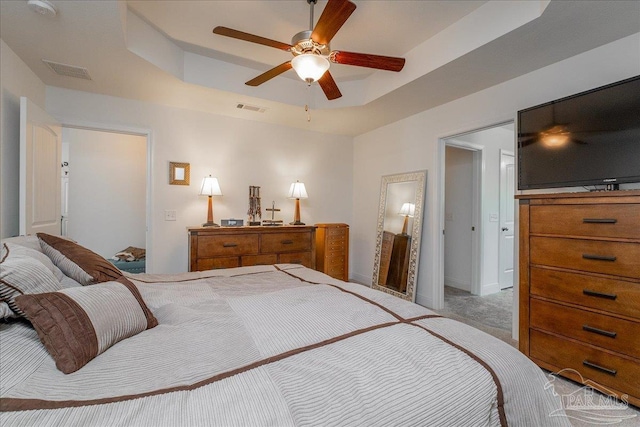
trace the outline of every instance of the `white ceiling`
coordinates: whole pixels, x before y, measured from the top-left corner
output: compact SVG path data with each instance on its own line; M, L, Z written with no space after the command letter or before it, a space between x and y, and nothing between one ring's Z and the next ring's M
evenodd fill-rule
M309 28L309 6L305 0L268 1L116 1L50 0L59 11L55 19L39 15L28 9L26 0L0 0L0 36L46 85L140 100L324 132L356 135L477 91L640 31L640 1L555 1L537 0L515 1L375 1L353 0L358 7L332 41L332 49L405 57L408 62L400 74L335 64L330 69L344 96L337 101L326 101L316 84L309 88L290 71L254 89L243 82L291 58L287 52L212 34L213 27L221 25L287 43L295 33ZM88 68L91 81L55 75L41 59ZM235 108L239 102L268 108L264 114ZM314 7L316 22L326 2L322 0ZM304 104L311 105L311 122L307 121Z

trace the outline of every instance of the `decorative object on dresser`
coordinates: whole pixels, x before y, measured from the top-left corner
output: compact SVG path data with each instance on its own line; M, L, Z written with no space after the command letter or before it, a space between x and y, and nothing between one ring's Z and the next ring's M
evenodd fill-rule
M190 185L190 163L170 162L169 175L169 185Z
M272 207L270 208L265 209L266 211L271 212L271 219L269 219L263 220L263 226L279 226L283 225L283 220L276 220L275 217L275 212L279 212L281 209L275 207L275 201L272 201Z
M201 189L199 195L203 195L208 196L208 211L207 222L202 225L204 227L219 227L219 224L214 223L213 219L212 196L223 196L217 178L210 176L204 178L202 184Z
M344 281L348 281L349 275L349 228L348 224L340 223L320 223L316 225L316 269L330 276Z
M308 196L304 183L299 183L301 182L297 181L291 184L288 196L291 199L296 199L295 206L294 221L289 224L294 225L304 225L300 219L300 198L304 199L308 198Z
M415 293L422 224L422 216L427 172L424 170L399 174L383 176L381 183L376 244L372 282L372 288L379 290L410 301L415 301ZM408 218L412 213L414 217L412 226L408 228ZM403 232L399 234L394 233L402 228ZM399 216L399 207L401 215L405 218ZM404 204L408 205L405 211ZM411 203L414 207L412 212Z
M315 269L316 262L315 245L315 226L294 226L262 227L188 228L190 241L189 252L190 265L188 271L198 271L256 265L268 265L282 263L299 264Z
M599 389L606 394L624 398L636 406L640 405L640 280L640 191L623 191L518 195L520 209L520 326L519 331L521 351L542 367Z
M249 208L247 213L249 218L248 219L248 225L253 226L259 226L261 223L261 216L262 212L261 207L260 186L249 186Z

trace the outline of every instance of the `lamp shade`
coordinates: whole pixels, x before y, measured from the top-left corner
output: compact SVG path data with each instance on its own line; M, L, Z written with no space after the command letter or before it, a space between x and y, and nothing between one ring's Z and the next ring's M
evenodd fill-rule
M404 203L398 213L400 215L406 216L413 217L415 212L415 204L411 203Z
M217 178L210 176L203 178L201 189L199 194L207 196L223 196Z
M319 80L329 68L330 64L328 60L324 57L316 54L306 53L294 57L291 62L293 68L301 79L309 83Z
M304 199L308 198L308 196L304 183L300 183L299 181L294 182L296 183L292 183L289 192L288 197L292 199Z

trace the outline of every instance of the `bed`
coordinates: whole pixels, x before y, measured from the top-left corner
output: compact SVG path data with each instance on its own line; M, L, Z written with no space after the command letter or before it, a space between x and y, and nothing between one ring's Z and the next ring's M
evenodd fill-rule
M443 317L423 307L358 284L343 282L299 265L258 266L167 275L121 273L121 278L105 277L118 272L95 269L70 254L63 260L50 250L46 255L60 272L48 266L64 290L18 295L10 306L22 310L35 326L23 318L0 322L0 425L193 426L403 425L456 426L486 425L535 426L568 426L559 398L553 393L543 372L513 347L474 328ZM139 331L115 341L68 374L61 372L60 354L52 354L50 342L44 343L40 314L25 302L39 301L39 310L56 312L41 301L54 295L88 294L103 289L140 295L139 306L126 312L140 311ZM76 271L70 270L70 259L97 282L83 286ZM109 305L110 293L97 300L103 305L100 317L125 309ZM94 322L95 332L104 327L87 308L87 322ZM11 259L6 250L26 252L13 243L5 247L3 258ZM19 242L38 252L37 242L30 238ZM0 275L6 283L11 265L6 264ZM119 283L133 283L133 290ZM3 305L12 298L4 294Z

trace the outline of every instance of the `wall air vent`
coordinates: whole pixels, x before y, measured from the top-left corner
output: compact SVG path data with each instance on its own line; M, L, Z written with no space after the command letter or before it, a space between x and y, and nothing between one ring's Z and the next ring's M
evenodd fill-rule
M41 60L53 70L58 75L71 77L84 79L88 80L92 80L86 68L63 64L43 59Z
M239 109L247 110L257 112L263 113L268 109L266 108L242 103L238 103L236 107Z

